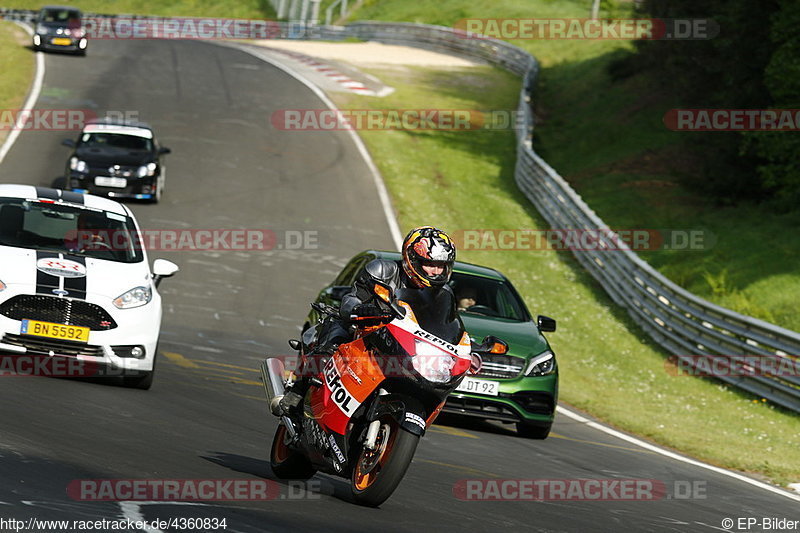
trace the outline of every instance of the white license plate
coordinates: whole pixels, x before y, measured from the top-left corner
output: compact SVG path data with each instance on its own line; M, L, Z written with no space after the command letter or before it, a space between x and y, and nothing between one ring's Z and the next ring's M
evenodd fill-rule
M127 181L125 178L111 177L107 177L99 176L95 178L95 185L99 186L121 188L125 188L127 185Z
M456 390L457 391L496 396L498 395L499 389L499 382L473 378L469 377L465 377Z

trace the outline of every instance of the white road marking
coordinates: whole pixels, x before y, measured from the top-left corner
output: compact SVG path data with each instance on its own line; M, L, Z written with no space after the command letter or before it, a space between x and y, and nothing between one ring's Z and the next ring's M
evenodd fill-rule
M757 487L788 498L792 500L800 502L800 495L793 494L785 490L754 479L741 474L695 460L661 448L588 419L560 405L556 410L567 417L607 434L626 441L648 450L672 459L736 479Z
M23 110L17 118L17 127L13 128L3 144L0 148L0 164L2 162L9 151L20 134L29 114L24 111L32 109L38 99L43 83L45 72L45 62L43 52L36 52L35 55L36 66L34 78L29 94L23 106ZM19 22L15 23L21 27L32 37L34 30L27 25Z

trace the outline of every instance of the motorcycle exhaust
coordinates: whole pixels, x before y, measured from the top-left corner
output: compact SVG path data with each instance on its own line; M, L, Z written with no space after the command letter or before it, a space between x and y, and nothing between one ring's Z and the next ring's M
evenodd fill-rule
M260 367L265 394L268 402L271 402L275 397L284 395L284 364L279 358L267 358L262 363Z

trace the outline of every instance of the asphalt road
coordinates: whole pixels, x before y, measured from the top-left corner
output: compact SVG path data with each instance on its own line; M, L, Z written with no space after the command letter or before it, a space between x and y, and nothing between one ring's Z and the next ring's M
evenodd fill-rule
M286 340L296 334L317 289L329 281L351 255L365 248L391 248L392 242L372 178L349 137L341 132L284 132L271 128L269 118L274 110L324 107L312 92L285 73L241 51L202 42L95 41L86 59L50 54L39 107L126 112L152 124L164 145L169 146L167 186L162 204L132 206L142 225L149 229L269 228L281 239L285 232L315 231L318 248L299 250L150 253L179 263L182 272L162 284L165 312L157 375L153 388L146 392L69 379L5 378L0 387L0 519L91 519L199 517L225 519L226 531L460 531L467 530L594 531L719 531L723 518L762 517L800 519L798 503L727 477L652 453L560 416L549 439L537 442L517 438L507 426L451 419L433 427L421 442L415 459L398 491L378 510L352 505L345 481L319 475L306 487L279 482L280 492L272 501L221 501L190 504L79 501L66 492L71 482L81 479L197 479L272 480L267 451L277 423L267 412L256 369L265 354L287 354ZM650 479L663 486L666 494L653 501L464 501L454 496L454 486L466 479ZM68 150L59 144L65 133L29 131L22 134L0 168L0 181L50 185L61 173Z

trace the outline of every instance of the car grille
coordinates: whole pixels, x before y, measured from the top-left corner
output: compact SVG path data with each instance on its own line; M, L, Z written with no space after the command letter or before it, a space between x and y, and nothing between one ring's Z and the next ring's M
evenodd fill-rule
M136 172L138 171L138 167L121 166L118 168L115 166L104 168L101 172L102 175L107 175L111 177L118 177L131 178L136 176Z
M489 399L480 399L469 397L461 396L456 393L449 396L442 411L457 414L504 421L517 421L521 418L516 411L502 403L493 401Z
M88 327L92 330L101 331L117 328L116 322L102 307L85 301L41 295L18 295L0 305L0 314L15 320L30 319L76 326Z
M482 355L483 365L481 370L478 374L478 376L486 378L512 379L518 377L522 372L526 364L526 360L522 358L513 356L488 354Z
M50 351L56 355L76 357L80 355L85 356L104 357L104 352L102 347L52 339L48 339L23 335L5 334L2 339L3 343L26 348L28 354L41 355L50 355Z
M448 396L443 411L464 415L504 421L518 421L521 417L519 412L502 402L489 397L478 398L470 396L463 396L457 392ZM534 391L524 391L511 394L499 393L497 400L511 400L527 413L552 416L555 409L555 397L548 392Z

